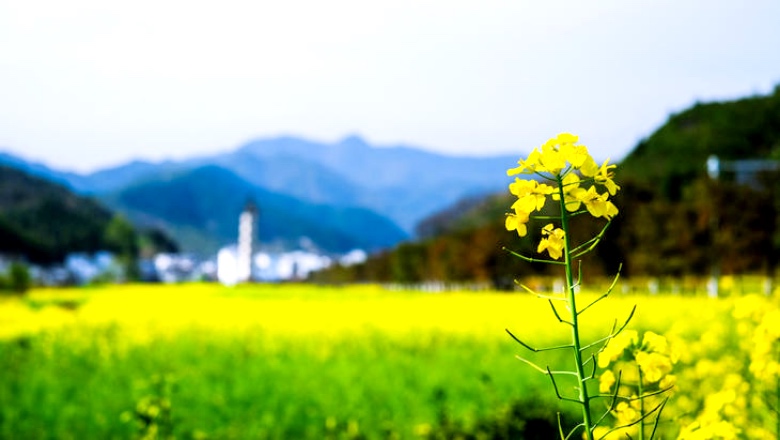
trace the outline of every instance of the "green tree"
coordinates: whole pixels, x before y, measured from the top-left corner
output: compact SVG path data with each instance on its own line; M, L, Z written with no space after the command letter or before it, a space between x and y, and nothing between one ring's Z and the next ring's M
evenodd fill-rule
M139 253L138 238L136 231L130 222L120 215L115 215L107 225L104 233L107 246L109 251L113 252L123 269L127 280L137 280L140 276L138 265L138 257Z
M32 279L27 265L18 261L14 261L9 265L7 273L3 274L0 274L0 290L23 294L31 288L32 284Z

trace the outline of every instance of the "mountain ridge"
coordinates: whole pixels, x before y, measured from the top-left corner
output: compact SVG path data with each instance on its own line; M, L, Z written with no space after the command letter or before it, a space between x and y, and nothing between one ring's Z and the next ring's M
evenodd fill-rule
M51 180L63 181L80 193L102 196L159 174L181 172L209 164L217 164L230 170L259 187L285 194L310 202L346 207L350 206L370 209L390 218L411 235L418 221L465 196L484 194L504 188L508 182L504 171L516 162L516 156L471 157L439 154L408 145L375 147L358 136L352 135L334 143L324 143L293 136L255 139L225 153L182 160L158 162L136 161L82 175L43 168L37 171Z
M318 246L320 252L341 253L357 248L373 250L390 246L406 238L406 234L390 221L379 215L364 209L311 204L255 186L226 168L211 164L169 176L147 179L104 197L107 204L116 210L126 213L136 222L150 224L166 229L181 243L194 240L198 242L194 247L213 253L220 247L233 241L237 232L237 217L247 202L251 200L260 207L257 239L266 247L294 247L300 239L306 237ZM178 204L170 204L169 200L176 200Z

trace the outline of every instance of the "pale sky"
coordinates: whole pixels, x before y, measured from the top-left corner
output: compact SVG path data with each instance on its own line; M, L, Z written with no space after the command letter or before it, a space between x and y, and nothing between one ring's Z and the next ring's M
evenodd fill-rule
M355 133L378 145L410 144L434 151L463 155L522 154L561 131L576 133L598 158L620 159L669 117L698 101L720 100L770 92L780 81L780 1L655 0L561 1L356 0L212 1L0 0L0 150L66 170L89 171L138 158L155 161L230 151L252 139L288 134L330 143Z

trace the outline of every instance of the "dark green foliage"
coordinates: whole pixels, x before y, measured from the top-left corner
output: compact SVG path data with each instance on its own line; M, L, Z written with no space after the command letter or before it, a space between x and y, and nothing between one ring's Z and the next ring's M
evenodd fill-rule
M484 416L472 426L468 426L461 421L452 419L447 408L447 394L445 389L438 389L434 396L434 400L439 408L438 422L425 438L432 440L448 440L452 439L471 440L508 440L517 439L532 440L553 439L559 436L558 421L556 415L560 410L554 406L543 402L529 400L516 401ZM562 417L560 422L565 424L566 417Z
M780 85L771 95L751 97L734 101L700 104L670 117L667 123L640 144L618 167L618 179L624 190L615 203L622 209L609 238L625 257L627 273L659 275L705 274L717 267L724 273L740 273L773 270L780 245L778 230L778 207L780 203L780 171L759 173L741 182L734 173L722 172L718 181L712 181L707 174L706 161L711 154L723 161L758 159L780 159Z
M18 262L15 262L10 265L8 277L9 281L9 286L12 291L16 293L24 293L32 287L32 282L28 267L22 263Z
M111 251L118 255L134 257L138 255L138 247L136 233L134 228L125 218L120 215L116 215L111 220L106 227L105 232L105 242L108 247L107 250Z
M514 232L506 231L504 224L504 214L512 203L512 197L508 193L489 197L460 213L453 211L448 215L435 215L427 224L427 228L439 231L438 235L415 242L402 244L391 250L374 255L365 263L346 268L336 267L314 274L313 279L325 282L344 282L369 281L415 283L434 281L463 283L470 282L486 283L497 289L505 290L515 288L514 280L530 274L553 274L557 268L546 264L525 262L511 255L510 250L524 255L538 257L536 246L540 238L541 222L536 222L538 227L529 228L529 235L521 238ZM577 237L591 237L599 233L605 222L588 221L587 216L573 219L571 226ZM609 259L598 259L598 252L584 258L584 263L589 265L589 274L608 274L620 264ZM547 206L542 214L549 215L551 206Z
M37 263L50 263L62 260L68 252L93 252L105 248L104 230L111 218L110 212L93 200L75 195L64 187L29 175L10 167L0 166L0 253L25 256L29 261Z
M180 250L178 243L176 242L162 230L158 228L150 228L141 231L139 239L139 251L141 255L148 258L160 253L178 253Z
M314 275L315 280L328 282L336 280L343 282L370 281L413 283L431 281L488 283L497 288L513 288L513 279L518 276L544 270L545 266L518 261L508 252L501 249L506 246L514 251L532 253L530 242L526 240L518 240L516 234L508 233L504 228L502 217L489 223L476 228L445 234L415 243L405 243L392 250L375 255L364 263L346 268L336 267Z
M706 160L711 154L725 160L779 157L780 151L780 85L772 95L751 97L730 102L719 102L700 104L670 117L667 123L638 145L620 164L621 181L634 180L641 184L652 185L654 190L666 199L679 200L685 187L695 180L706 175Z
M61 262L67 254L77 252L91 253L103 250L113 251L123 265L130 280L137 277L137 260L141 245L149 252L177 249L177 245L163 231L152 229L139 233L127 219L114 215L97 201L73 193L65 187L31 175L17 169L0 165L0 253L20 257L29 262L43 265Z
M479 197L474 196L461 199L452 206L436 213L424 219L417 225L416 230L417 237L423 239L434 237L450 232L464 231L485 225L495 219L501 218L506 211L505 203L511 199L507 195L502 194Z
M105 231L105 242L108 250L114 253L115 257L124 270L125 276L128 280L137 280L140 276L138 265L139 247L138 245L139 239L135 230L130 222L120 215L115 215L107 225Z
M13 261L9 266L6 274L0 274L0 291L5 291L17 294L22 294L28 291L32 286L32 279L27 265L18 261Z

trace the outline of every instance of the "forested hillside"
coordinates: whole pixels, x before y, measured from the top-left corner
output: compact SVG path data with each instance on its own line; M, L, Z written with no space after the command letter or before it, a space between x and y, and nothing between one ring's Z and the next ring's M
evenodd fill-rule
M74 195L64 187L29 175L16 169L0 165L0 253L22 255L35 262L46 263L60 260L69 252L87 251L92 252L106 248L104 232L112 217L110 212L93 200Z
M735 101L698 104L676 115L635 148L617 168L615 180L622 188L614 200L620 211L609 228L603 241L587 262L589 273L611 273L622 263L624 276L658 276L707 275L715 268L723 273L771 272L775 270L780 242L778 214L780 206L780 171L755 172L747 179L723 173L716 181L708 177L706 163L709 155L717 155L723 162L750 159L780 159L780 86L772 95L746 98ZM422 221L418 226L421 241L406 244L374 257L361 266L333 269L318 275L320 279L397 281L409 282L432 281L489 281L504 287L512 277L550 270L548 265L534 265L518 260L501 249L505 247L535 256L535 227L524 239L504 229L504 214L513 201L507 192L483 199L466 199ZM596 225L575 224L586 237ZM507 162L507 169L516 164Z
M159 231L145 231L141 234L123 218L114 215L110 210L91 198L76 195L63 186L28 174L15 168L0 165L0 254L22 258L34 263L47 264L61 261L69 252L94 252L100 250L108 250L134 258L146 247L162 250L173 250L177 245Z
M621 178L652 187L654 193L667 199L678 200L684 195L684 189L695 180L706 176L706 161L711 154L723 160L750 159L780 159L780 85L771 95L750 97L727 102L699 103L686 110L671 116L666 123L636 147L621 163Z

